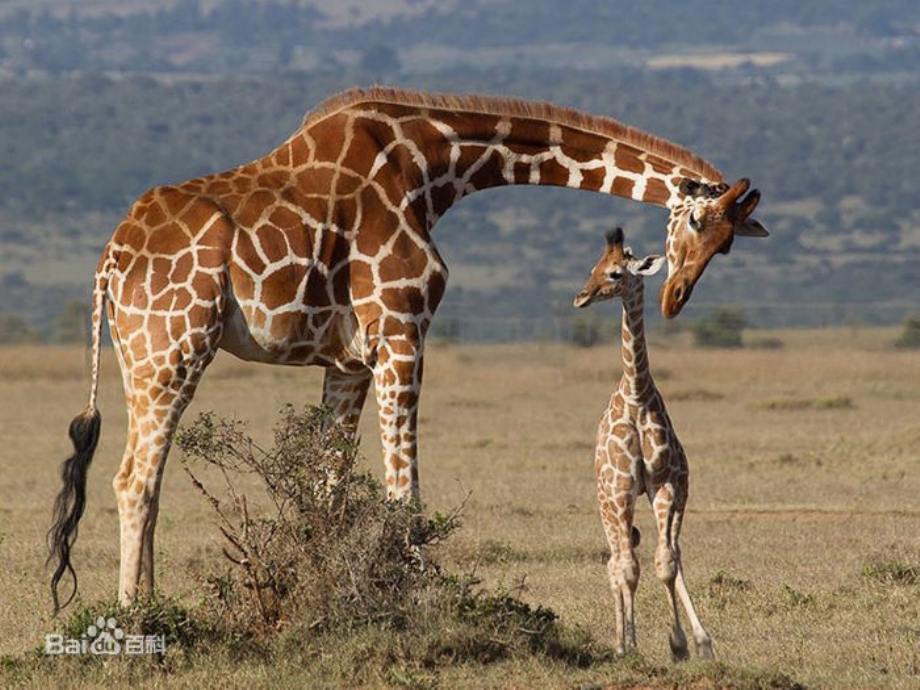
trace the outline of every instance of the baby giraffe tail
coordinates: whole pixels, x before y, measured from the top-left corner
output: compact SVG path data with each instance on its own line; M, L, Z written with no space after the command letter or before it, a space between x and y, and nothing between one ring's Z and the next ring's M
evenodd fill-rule
M100 436L101 418L96 406L99 373L101 333L107 286L107 272L100 268L96 275L93 293L92 320L92 377L89 403L86 409L71 421L69 434L75 452L63 463L61 470L63 486L54 503L52 528L48 531L49 552L48 563L58 561L51 580L51 591L55 614L72 601L77 592L77 577L71 562L71 550L77 537L78 525L86 507L86 485L88 469L93 457ZM73 581L73 588L67 599L61 604L58 590L59 584L66 572Z

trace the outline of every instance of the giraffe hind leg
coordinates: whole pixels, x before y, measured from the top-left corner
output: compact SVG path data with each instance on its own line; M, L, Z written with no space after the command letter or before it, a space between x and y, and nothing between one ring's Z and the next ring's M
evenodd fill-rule
M357 373L345 373L334 367L329 367L325 370L323 386L323 405L329 409L337 422L353 427L357 426L366 398L372 378L372 371L368 369Z
M188 366L176 367L149 381L137 375L132 376L128 440L120 469L112 483L118 502L121 527L121 558L119 598L122 603L130 603L136 597L143 575L148 593L152 592L154 585L154 536L159 507L159 494L169 449L180 418L191 399L200 377L212 357L206 354Z
M696 613L691 600L684 580L681 566L679 564L675 583L676 589L689 620L693 634L696 652L698 656L704 659L714 659L713 642L711 637L702 625Z
M671 546L673 551L675 563L675 571L674 586L689 620L694 640L695 649L698 656L704 659L714 659L712 638L704 628L695 610L685 583L683 572L682 552L679 543L680 534L686 501L686 479L678 480L678 497L675 501L675 507L671 521Z
M325 371L323 387L323 404L331 413L334 422L347 426L352 434L357 435L357 427L372 377L372 371L368 369L355 374L343 372L333 367L328 367ZM325 480L322 490L327 495L332 513L337 512L343 499L342 492L337 490L341 480L352 468L351 464L356 456L340 450L336 452L337 462L334 468L327 468Z
M193 274L189 279L199 302L188 311L155 312L140 303L141 289L129 290L127 279L124 289L136 302L130 308L117 303L110 305L110 329L122 372L128 415L128 433L122 464L112 482L119 508L121 549L119 587L119 600L126 604L136 598L142 575L150 592L154 585L154 537L159 505L159 493L166 461L179 420L190 401L205 369L213 359L222 329L220 310L222 300L219 280L207 274ZM190 291L189 287L175 287L172 292L167 291L158 300L165 304L176 304L180 293Z
M679 571L679 554L675 538L679 532L680 517L675 510L674 489L669 483L658 488L654 495L653 504L658 530L658 543L655 555L655 568L657 577L666 585L671 622L669 641L672 659L680 662L689 658L689 653L686 636L681 625L677 604L676 582Z

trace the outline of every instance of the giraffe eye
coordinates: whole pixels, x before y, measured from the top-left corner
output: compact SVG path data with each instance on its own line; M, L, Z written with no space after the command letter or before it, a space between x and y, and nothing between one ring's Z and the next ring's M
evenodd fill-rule
M695 232L699 232L702 228L702 220L698 218L695 211L691 210L692 211L688 214L687 221L688 227Z
M614 269L608 272L608 278L615 281L620 279L622 276L622 271L619 269Z

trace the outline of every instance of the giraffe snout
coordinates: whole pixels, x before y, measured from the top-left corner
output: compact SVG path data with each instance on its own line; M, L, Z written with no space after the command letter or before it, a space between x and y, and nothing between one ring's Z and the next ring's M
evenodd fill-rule
M662 285L660 298L662 314L667 318L672 318L678 314L689 299L693 289L693 282L681 276L675 276L674 278L670 278Z
M575 298L573 302L574 307L579 308L587 306L591 301L592 295L591 291L586 288L578 293Z

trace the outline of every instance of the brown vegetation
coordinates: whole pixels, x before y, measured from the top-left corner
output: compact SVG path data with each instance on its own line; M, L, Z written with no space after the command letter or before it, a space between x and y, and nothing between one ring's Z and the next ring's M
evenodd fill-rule
M920 675L916 620L920 620L920 509L915 499L920 489L920 363L917 352L890 348L898 330L771 332L785 344L780 350L707 351L690 347L683 336L651 337L652 370L669 373L658 380L691 461L691 493L683 540L687 580L716 644L717 666L671 668L668 659L666 605L654 579L639 588L636 623L644 658L573 669L545 659L507 659L484 668L459 665L436 676L389 677L387 684L462 686L549 686L618 683L669 685L709 678L715 685L759 687L770 677L792 678L811 687L912 687ZM474 570L485 586L512 589L524 580L523 601L554 610L562 623L608 645L612 611L603 563L603 537L596 512L590 459L594 428L617 376L614 347L577 348L552 345L433 347L428 353L421 425L421 490L430 511L448 511L471 493L464 510L464 525L444 548L444 565L460 573ZM22 656L52 630L43 545L70 418L85 404L82 349L0 349L0 413L4 435L0 489L0 654ZM124 424L121 390L113 355L105 353L101 400L103 435L89 482L89 505L74 554L84 603L113 598L118 566L117 517L110 482L121 453ZM178 467L176 450L163 490L158 537L159 586L169 595L190 603L202 596L200 573L221 560L222 541L205 500ZM223 355L205 378L187 421L204 409L245 420L257 441L269 445L278 410L286 403L318 401L321 372L245 365ZM214 652L174 671L183 683L264 684L264 662L232 660L231 652ZM371 404L362 421L364 468L380 476L374 409ZM272 662L273 683L297 685L304 663L278 655ZM116 668L88 670L85 685L126 679ZM44 663L42 672L49 685L62 679L62 671ZM637 523L647 534L655 529L647 510L640 510ZM202 467L200 481L213 487L221 476ZM241 475L240 490L258 496L258 486ZM649 573L652 553L640 546L640 562ZM375 645L366 635L354 634L351 646ZM807 401L811 403L771 405L769 401ZM15 682L16 663L6 664Z

